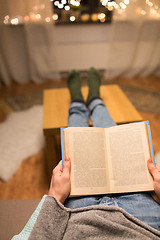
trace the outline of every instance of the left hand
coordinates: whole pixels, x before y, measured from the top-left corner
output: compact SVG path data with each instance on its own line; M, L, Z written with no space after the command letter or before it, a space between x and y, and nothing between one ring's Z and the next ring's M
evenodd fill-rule
M68 196L70 192L71 188L70 177L71 161L69 157L65 157L64 163L62 169L62 161L59 162L57 166L53 169L52 179L51 180L49 192L48 194L51 196L55 197L58 200L63 204L65 200Z

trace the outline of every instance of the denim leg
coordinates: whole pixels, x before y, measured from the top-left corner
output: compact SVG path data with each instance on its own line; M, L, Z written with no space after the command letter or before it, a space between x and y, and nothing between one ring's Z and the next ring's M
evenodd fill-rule
M116 124L112 118L107 108L104 104L102 100L100 99L95 99L89 104L88 108L90 112L90 116L92 123L94 127L99 127L106 128L111 127L116 125Z
M89 111L86 106L83 102L72 102L69 108L68 125L68 127L86 127L90 126L88 124Z
M106 195L90 197L68 198L65 203L65 206L72 209L90 206L95 205L114 206L119 207L123 209L130 214L139 220L153 228L159 230L160 232L160 207L158 203L156 203L148 193L140 193L136 194L132 193L134 194L123 194L118 196L114 194L115 195Z
M160 231L160 205L154 201L150 194L146 193L142 193L138 194L132 194L122 195L114 199L117 201L117 205L121 208L122 208L129 213L144 223Z
M101 197L97 196L84 196L82 197L77 197L67 198L64 204L65 206L66 207L72 209L80 208L85 207L96 205L99 205Z
M117 195L119 194L108 195L102 196L99 200L99 205L120 207L133 216L137 219L150 226L160 231L160 205L154 201L150 194L146 193L130 193L128 194L123 194Z

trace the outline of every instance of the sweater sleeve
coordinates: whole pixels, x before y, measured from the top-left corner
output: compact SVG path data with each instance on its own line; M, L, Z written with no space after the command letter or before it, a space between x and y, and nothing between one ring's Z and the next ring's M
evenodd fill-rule
M65 209L56 199L50 196L47 196L43 204L40 212L29 237L29 240L34 240L38 239L39 240L44 239L42 240L49 239L62 239L67 225L70 213L70 211Z

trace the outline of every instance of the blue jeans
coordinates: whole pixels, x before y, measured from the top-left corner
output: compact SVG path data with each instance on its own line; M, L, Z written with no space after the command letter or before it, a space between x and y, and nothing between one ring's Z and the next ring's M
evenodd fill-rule
M65 201L65 206L72 209L96 205L116 206L123 209L144 223L160 231L160 205L153 200L149 193L138 193L140 194L135 193L136 194L131 194L107 195L83 197L69 198ZM116 125L109 113L108 109L106 107L103 103L101 99L96 99L91 102L87 109L84 103L76 102L71 103L69 110L68 125L70 127L88 127L88 117L90 116L92 123L94 127L102 127L107 128Z

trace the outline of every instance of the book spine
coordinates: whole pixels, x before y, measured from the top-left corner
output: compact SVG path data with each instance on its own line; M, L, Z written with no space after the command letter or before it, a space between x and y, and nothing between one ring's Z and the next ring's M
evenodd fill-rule
M63 168L64 160L64 154L63 141L63 130L66 128L60 128L60 132L61 142L61 152L62 162L62 166Z
M155 166L155 159L154 154L153 145L152 138L150 125L149 121L143 121L148 124L149 135L150 139L151 148L153 161L153 162Z

